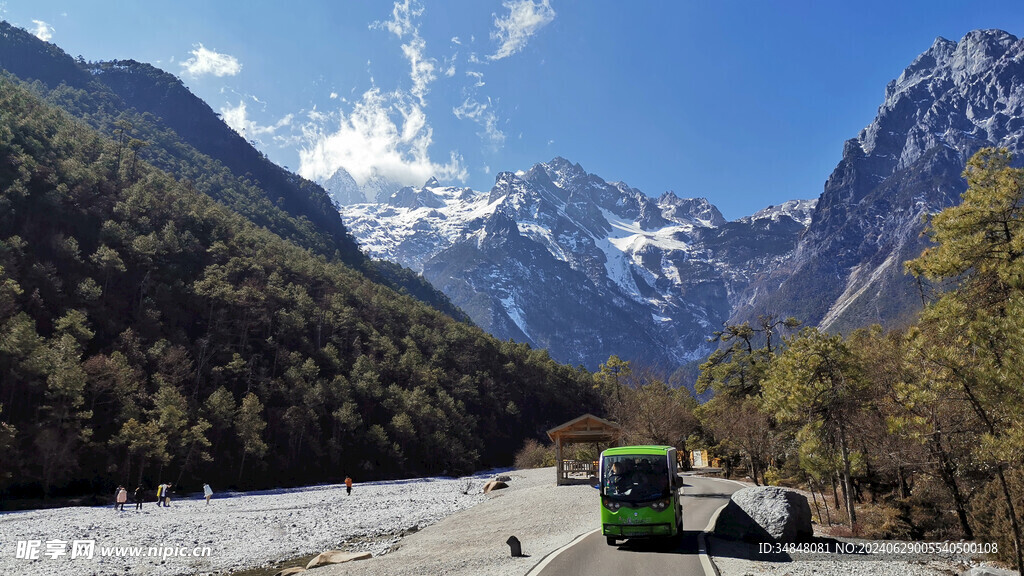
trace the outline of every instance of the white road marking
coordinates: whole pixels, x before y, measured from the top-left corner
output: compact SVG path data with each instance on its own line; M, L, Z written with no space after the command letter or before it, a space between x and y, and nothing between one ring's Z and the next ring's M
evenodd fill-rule
M728 501L715 511L710 518L708 523L704 530L698 536L698 549L700 562L704 570L705 576L720 576L720 573L708 554L707 535L714 530L715 525L720 514L728 504ZM741 486L746 487L747 485L737 481L733 480L717 478L705 478L709 480L731 482Z
M698 536L699 556L701 564L704 570L705 576L719 576L719 572L713 562L712 562L708 553L707 539L707 534L714 530L715 525L720 514L728 504L728 502L718 508L713 514L703 532Z
M706 534L713 530L720 514L728 504L728 502L721 506L712 514L706 527L698 536L698 547L699 559L706 576L721 576L707 552ZM542 572L546 566L562 553L578 543L585 538L602 530L598 528L589 532L582 534L567 544L546 556L525 575L528 576L536 576ZM713 478L707 478L710 480L731 482L745 487L748 485L732 480Z
M535 576L541 573L545 567L559 555L563 552L579 542L583 539L601 530L602 529L598 528L589 532L582 534L567 544L551 553L539 562L526 576Z

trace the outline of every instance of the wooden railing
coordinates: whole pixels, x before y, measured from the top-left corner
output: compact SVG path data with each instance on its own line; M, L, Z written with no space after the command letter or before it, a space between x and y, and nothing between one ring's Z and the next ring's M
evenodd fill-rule
M563 471L566 476L573 474L579 474L587 476L596 476L597 470L597 463L593 461L565 460L563 462Z

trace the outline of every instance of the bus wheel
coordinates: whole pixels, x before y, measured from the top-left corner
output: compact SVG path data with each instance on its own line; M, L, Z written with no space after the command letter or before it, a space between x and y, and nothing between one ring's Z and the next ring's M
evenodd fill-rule
M609 536L607 537L606 538L607 544L610 546L616 546L617 544L617 539L613 537Z

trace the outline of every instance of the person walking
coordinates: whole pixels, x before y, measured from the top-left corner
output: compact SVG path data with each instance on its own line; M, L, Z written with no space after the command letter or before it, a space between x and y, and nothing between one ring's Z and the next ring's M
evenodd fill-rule
M122 511L124 510L124 505L127 500L127 492L124 486L119 485L116 492L116 502L115 509Z
M133 500L136 506L135 507L136 510L141 510L144 497L144 492L143 488L140 484L135 490L133 494Z
M346 476L345 481L347 495L351 495L353 483L353 481L350 476Z
M170 507L171 497L171 490L174 484L168 483L165 486L163 493L164 503L164 507Z
M165 489L166 485L162 483L158 485L156 492L156 502L158 507L162 506L163 498L163 493Z
M213 493L212 489L208 483L204 483L203 487L205 500L208 506L212 497Z

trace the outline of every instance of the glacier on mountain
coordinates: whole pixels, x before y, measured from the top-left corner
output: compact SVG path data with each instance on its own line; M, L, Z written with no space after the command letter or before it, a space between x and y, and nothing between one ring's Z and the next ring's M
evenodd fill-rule
M432 179L420 187L404 187L382 200L341 206L343 220L370 257L391 260L422 274L481 325L499 337L519 339L547 348L554 358L595 368L612 354L670 368L701 357L709 351L708 336L728 318L734 299L755 275L778 263L792 251L814 208L815 200L790 201L730 223L705 198L683 199L670 192L655 199L621 182L610 183L559 157L525 171L498 173L493 189L486 192L443 185Z

